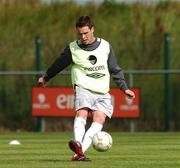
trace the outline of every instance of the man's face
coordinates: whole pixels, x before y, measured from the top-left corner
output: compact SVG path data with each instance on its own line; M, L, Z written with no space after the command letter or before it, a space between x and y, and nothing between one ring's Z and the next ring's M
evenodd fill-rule
M79 36L81 37L79 38L83 41L81 42L86 45L89 44L93 43L95 38L94 37L94 33L93 35L94 31L94 27L91 28L91 29L87 26L83 26L85 27L77 27L77 31Z

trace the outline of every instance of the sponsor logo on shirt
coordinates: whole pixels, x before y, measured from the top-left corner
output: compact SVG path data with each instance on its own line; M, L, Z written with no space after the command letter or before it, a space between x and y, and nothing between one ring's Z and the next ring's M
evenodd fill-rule
M98 71L105 70L105 66L103 65L98 65L100 66L85 67L82 68L86 71L89 71L94 73L87 74L88 77L91 77L97 79L102 77L106 75L105 74L97 72L94 72L92 71ZM87 58L91 64L94 65L97 63L97 59L96 56L92 55L91 55Z

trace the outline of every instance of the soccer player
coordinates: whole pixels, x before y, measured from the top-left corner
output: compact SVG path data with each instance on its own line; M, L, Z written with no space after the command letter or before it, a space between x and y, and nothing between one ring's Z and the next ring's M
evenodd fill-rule
M75 153L72 158L72 161L90 161L90 159L85 156L85 151L90 147L92 142L92 138L97 132L101 131L105 122L106 117L111 118L113 111L112 101L109 92L110 86L110 74L117 85L125 94L131 98L134 98L135 96L134 92L129 89L127 85L122 71L117 62L111 45L105 40L101 38L94 36L94 32L95 28L92 19L88 16L81 16L76 23L76 29L79 36L79 39L70 43L55 61L48 69L44 75L40 77L38 81L39 85L44 86L47 81L48 81L58 73L64 69L69 65L72 64L71 71L72 85L73 85L75 96L75 105L76 115L74 121L74 140L69 141L69 146L71 150ZM85 128L86 122L88 116L88 112L92 114L92 123L90 127L86 132Z

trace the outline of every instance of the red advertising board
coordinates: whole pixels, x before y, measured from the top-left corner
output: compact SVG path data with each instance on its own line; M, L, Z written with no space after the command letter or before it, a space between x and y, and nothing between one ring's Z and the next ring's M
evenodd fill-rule
M45 88L35 87L33 88L32 89L32 114L33 116L56 117L70 117L75 116L74 105L74 96L73 89L67 87L63 88L59 87L47 87ZM114 108L114 112L112 117L125 118L135 118L139 117L140 113L140 92L138 88L134 88L130 89L135 92L136 98L134 99L130 99L121 91L117 88L111 88L110 93L112 97Z

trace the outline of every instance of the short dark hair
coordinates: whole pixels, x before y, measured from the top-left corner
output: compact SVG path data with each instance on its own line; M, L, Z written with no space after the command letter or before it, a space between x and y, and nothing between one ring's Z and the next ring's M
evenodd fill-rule
M79 17L76 23L76 28L81 27L87 26L91 29L94 25L92 19L91 20L90 16L82 16L80 17Z

